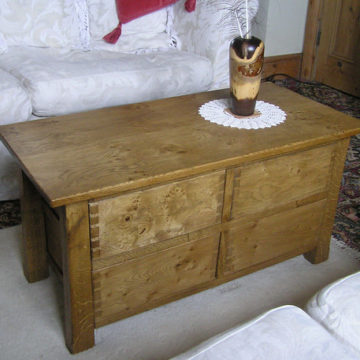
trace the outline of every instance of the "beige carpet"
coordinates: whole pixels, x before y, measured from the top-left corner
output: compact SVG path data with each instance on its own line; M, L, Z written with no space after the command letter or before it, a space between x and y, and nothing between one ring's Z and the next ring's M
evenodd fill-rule
M360 269L360 261L356 253L340 249L333 241L330 258L327 262L317 265L311 265L301 256L257 272L215 288L118 322L96 330L96 347L72 357L68 352L64 344L62 316L62 289L53 273L49 279L31 285L26 282L22 274L19 244L21 226L0 230L0 360L34 360L45 359L58 360L63 359L82 360L103 359L130 360L167 359L189 348L207 338L235 325L245 321L273 307L288 304L303 306L313 293L327 284Z

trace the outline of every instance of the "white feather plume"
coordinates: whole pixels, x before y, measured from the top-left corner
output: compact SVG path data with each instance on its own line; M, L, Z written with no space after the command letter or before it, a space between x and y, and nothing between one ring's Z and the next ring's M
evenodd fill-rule
M216 3L224 13L224 15L221 20L222 24L229 27L230 30L238 33L243 38L251 38L251 28L252 22L257 13L259 6L259 0L224 0Z

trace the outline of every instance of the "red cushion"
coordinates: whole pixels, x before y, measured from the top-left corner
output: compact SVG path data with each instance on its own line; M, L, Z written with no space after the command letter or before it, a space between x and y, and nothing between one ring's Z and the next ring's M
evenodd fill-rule
M121 25L126 23L137 18L145 15L165 7L179 1L177 0L116 0L116 4L119 21L119 25L110 33L104 36L104 40L110 43L116 43L121 34ZM195 10L196 0L186 0L185 5L185 9L189 12Z

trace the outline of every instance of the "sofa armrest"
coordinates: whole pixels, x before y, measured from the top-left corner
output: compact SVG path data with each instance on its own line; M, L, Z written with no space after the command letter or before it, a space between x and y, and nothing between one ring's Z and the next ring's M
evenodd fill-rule
M346 346L352 348L360 359L360 310L359 306L360 296L360 271L353 274L338 280L330 284L316 293L306 306L306 310L311 317L323 326L342 343Z
M187 13L184 9L184 4L185 0L181 0L172 6L172 34L178 43L177 46L180 50L192 52L206 57L212 62L214 75L211 89L222 88L229 87L229 48L230 42L234 36L223 27L219 25L222 14L213 6L209 0L197 0L196 9L193 13Z

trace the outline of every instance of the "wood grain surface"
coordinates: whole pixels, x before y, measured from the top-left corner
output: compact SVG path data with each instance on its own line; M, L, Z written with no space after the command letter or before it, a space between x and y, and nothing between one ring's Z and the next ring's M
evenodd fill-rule
M92 278L90 250L89 227L88 205L87 201L69 205L64 208L65 214L64 214L66 233L62 246L63 252L63 257L62 261L63 265L64 302L65 322L65 337L67 346L71 353L76 353L85 350L93 346L95 341L94 334L94 320Z
M28 282L35 282L47 278L49 274L47 259L46 244L46 240L44 220L42 209L42 198L24 173L22 173L22 185L21 206L22 228L22 261L24 274Z
M358 97L360 96L360 3L358 0L323 0L320 25L321 37L318 48L316 49L315 76L314 80Z
M287 114L287 120L277 127L255 130L241 130L219 126L204 120L198 113L199 106L210 100L228 97L228 89L111 108L0 127L2 140L17 158L23 170L24 186L23 204L24 216L25 274L34 281L46 275L45 234L41 206L44 198L47 203L44 208L48 249L58 268L62 268L65 300L65 335L68 348L75 354L94 345L94 328L213 286L297 255L305 253L308 260L317 264L327 258L336 202L349 136L360 132L360 121L352 118L273 84L262 84L260 99L280 106Z
M114 317L119 319L158 305L163 301L168 302L170 297L201 284L215 279L219 234L215 233L210 236L192 241L186 241L175 246L107 268L99 270L94 272L94 298L96 325L97 327L113 321Z
M325 199L321 201L269 216L257 219L244 217L238 222L230 226L228 230L224 231L221 240L221 268L219 272L222 275L227 275L252 266L297 250L300 254L317 246L322 214L325 204Z
M264 61L264 65L262 74L262 78L265 78L271 75L278 74L285 74L294 78L298 78L300 72L302 60L302 53L296 53L294 54L290 54L275 56L265 57Z
M47 250L50 257L54 262L57 269L62 275L63 267L62 261L63 253L63 245L65 236L64 213L64 208L62 207L53 209L49 207L45 202L43 206L46 234L47 246Z
M5 144L18 159L22 167L51 206L55 207L74 202L108 196L139 188L238 165L245 162L260 159L326 143L353 135L360 132L360 120L355 119L299 95L289 90L265 82L261 87L259 99L278 105L287 113L287 120L279 126L257 130L242 130L220 126L204 120L198 113L198 108L206 102L215 99L228 97L228 90L222 90L104 109L30 122L8 125L0 127L1 137Z
M249 164L240 168L235 180L232 213L232 218L240 218L249 214L260 213L267 210L281 206L296 200L302 200L312 195L325 192L327 188L327 184L329 175L334 146L329 144L328 146L318 148L289 155L282 156L267 160Z
M331 172L327 180L327 197L326 206L323 213L321 230L320 230L317 247L311 251L305 254L305 258L314 264L322 262L328 259L330 247L330 242L338 199L342 176L350 139L346 139L339 141L335 144L332 159L331 168Z
M94 252L93 257L104 257L142 247L181 235L196 231L221 222L221 216L224 186L224 170L206 175L127 194L121 196L99 200L90 203L91 235ZM96 207L97 212L93 211Z
M323 3L323 0L309 0L308 5L306 26L305 27L305 31L303 49L303 54L301 68L301 73L300 78L304 81L310 81L314 80L315 72L315 65L317 52L317 48L318 32L320 29L321 22L320 21Z

